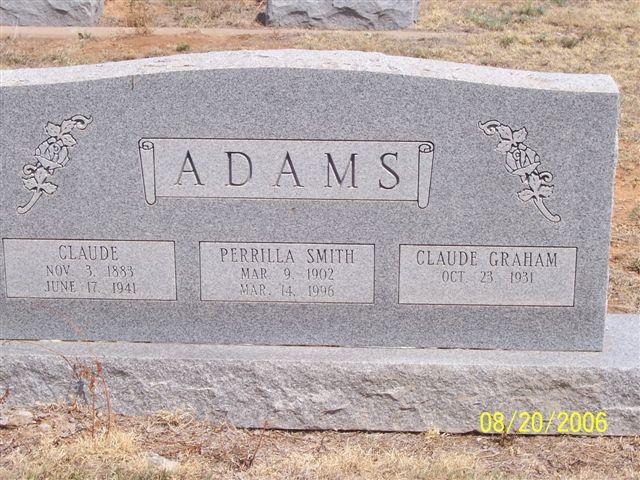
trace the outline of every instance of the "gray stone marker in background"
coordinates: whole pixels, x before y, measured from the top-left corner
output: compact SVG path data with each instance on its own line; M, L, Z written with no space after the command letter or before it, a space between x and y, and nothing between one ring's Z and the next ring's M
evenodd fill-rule
M282 27L307 27L323 29L361 29L388 30L409 28L415 23L418 17L420 0L267 0L266 21L267 25Z
M0 338L74 339L241 344L375 346L563 350L600 350L606 311L607 269L619 91L610 76L523 72L355 52L272 51L212 53L74 67L4 71L1 80L1 213Z
M92 26L97 24L101 16L105 0L1 0L0 5L0 25L23 26Z

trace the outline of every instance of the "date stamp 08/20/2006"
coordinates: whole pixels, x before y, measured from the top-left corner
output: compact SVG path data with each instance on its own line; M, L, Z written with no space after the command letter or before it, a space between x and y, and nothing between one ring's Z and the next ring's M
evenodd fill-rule
M588 434L605 434L608 428L606 411L552 410L545 415L542 411L536 410L529 411L525 410L516 410L512 412L497 411L482 411L479 417L479 429L481 433L490 434L575 434L579 435Z

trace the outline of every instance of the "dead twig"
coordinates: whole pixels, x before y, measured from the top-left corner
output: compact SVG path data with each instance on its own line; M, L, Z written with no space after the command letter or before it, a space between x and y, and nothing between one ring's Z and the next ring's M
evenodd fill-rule
M257 444L256 444L255 448L252 453L243 459L242 459L240 463L243 468L247 469L251 467L254 462L258 452L262 446L263 442L264 436L267 430L268 424L267 422L264 422L259 435Z
M1 395L0 396L0 406L6 402L10 395L11 391L9 388L6 388L3 394Z

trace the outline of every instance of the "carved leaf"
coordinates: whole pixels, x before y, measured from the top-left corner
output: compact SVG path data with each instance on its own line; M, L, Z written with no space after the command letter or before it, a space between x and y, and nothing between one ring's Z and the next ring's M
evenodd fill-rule
M62 134L60 138L61 138L63 145L68 147L75 146L77 143L75 139L71 134L67 133L66 134Z
M516 175L522 176L526 175L530 175L540 164L541 163L533 163L529 165L526 165L528 166L513 171L513 174Z
M36 180L32 177L27 177L29 178L23 178L22 180L25 187L29 190L34 190L37 188L37 184Z
M512 175L518 175L516 174L515 174L513 169L507 164L505 162L505 165L504 165L507 172Z
M509 140L509 141L513 140L513 134L511 129L509 126L501 124L501 125L496 128L501 139L504 140Z
M526 128L522 128L513 132L513 141L517 143L523 143L527 136L527 133Z
M58 187L54 184L49 182L46 182L41 185L40 184L40 189L44 191L44 192L48 194L52 194L56 191Z
M541 181L538 175L534 174L533 174L529 176L528 181L529 185L535 194L538 192L541 184Z
M60 133L60 126L54 124L50 122L48 122L45 127L45 132L51 137L57 137Z
M518 196L521 200L526 202L527 201L534 197L534 193L531 189L526 189L519 192L518 191Z
M60 134L63 135L68 133L72 131L76 123L72 120L65 120L61 123L60 130Z

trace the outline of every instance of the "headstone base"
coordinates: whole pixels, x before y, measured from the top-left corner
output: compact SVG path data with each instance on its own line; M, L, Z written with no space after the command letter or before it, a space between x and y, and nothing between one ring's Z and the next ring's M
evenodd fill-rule
M501 411L508 415L517 411L541 411L546 418L554 411L607 412L608 435L640 435L640 315L608 315L603 352L550 352L442 349L419 349L244 346L40 341L34 342L9 341L0 345L0 389L10 388L9 405L66 400L80 393L71 366L99 361L103 366L114 410L125 414L138 414L170 409L188 409L212 421L227 421L239 427L397 431L424 431L432 428L451 433L478 431L480 413Z

